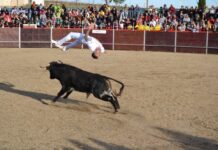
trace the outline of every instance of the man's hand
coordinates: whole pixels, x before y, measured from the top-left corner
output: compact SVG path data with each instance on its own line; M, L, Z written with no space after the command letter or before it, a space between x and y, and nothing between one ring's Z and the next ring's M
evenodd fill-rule
M93 23L91 23L88 28L90 30L94 29L95 24Z
M88 41L88 37L91 30L94 29L94 24L92 22L89 26L84 38L87 42Z

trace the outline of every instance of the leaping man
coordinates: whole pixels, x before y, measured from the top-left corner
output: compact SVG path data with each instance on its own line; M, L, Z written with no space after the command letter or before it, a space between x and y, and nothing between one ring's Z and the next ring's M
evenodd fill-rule
M100 54L105 52L105 50L102 44L95 38L91 36L89 36L90 31L94 28L94 23L90 24L86 33L86 34L79 33L77 32L71 32L67 35L61 39L57 41L53 40L50 41L54 44L55 44L55 46L65 51L70 50L68 49L76 46L80 44L84 44L88 46L88 48L92 51L92 55L91 55L94 59L98 59L100 55ZM63 46L64 43L71 40L71 39L75 39L75 41L65 46Z

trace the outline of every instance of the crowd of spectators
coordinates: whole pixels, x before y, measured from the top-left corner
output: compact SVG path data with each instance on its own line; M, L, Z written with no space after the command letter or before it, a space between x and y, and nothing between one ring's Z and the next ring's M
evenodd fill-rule
M139 5L127 7L127 4L123 7L110 6L105 4L99 7L95 5L90 5L86 8L78 9L68 8L63 4L58 3L54 4L50 4L47 8L42 5L37 5L34 1L29 8L18 7L8 8L4 7L0 9L0 27L15 27L29 25L34 25L41 28L46 27L73 28L77 28L86 27L90 22L94 22L97 28L112 28L121 29L144 30L155 30L172 31L172 30L197 32L204 31L208 30L218 32L218 7L212 6L209 9L208 7L202 8L192 7L188 8L188 7L181 6L181 8L177 9L172 5L169 6L165 5L163 7L157 8L151 6L147 9L143 9L138 6Z

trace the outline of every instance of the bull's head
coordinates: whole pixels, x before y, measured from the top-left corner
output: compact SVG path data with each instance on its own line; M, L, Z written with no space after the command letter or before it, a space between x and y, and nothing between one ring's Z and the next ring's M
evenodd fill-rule
M40 66L42 68L44 68L50 72L50 79L52 79L56 78L55 73L55 66L58 64L63 64L63 62L59 60L58 61L54 61L50 62L48 66L44 67Z

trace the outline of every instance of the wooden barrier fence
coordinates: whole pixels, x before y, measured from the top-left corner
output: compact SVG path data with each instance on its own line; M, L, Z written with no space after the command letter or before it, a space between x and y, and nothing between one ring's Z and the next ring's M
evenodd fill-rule
M218 33L212 32L201 32L197 33L187 32L165 32L143 31L121 30L112 29L110 30L95 30L99 32L92 33L89 35L96 37L103 45L107 50L120 50L143 51L157 51L176 52L197 53L214 54L218 54ZM57 40L68 34L70 32L79 32L84 33L87 31L79 28L77 29L71 28L67 29L59 28L0 28L0 48L52 48L51 39ZM87 48L80 45L76 48Z

